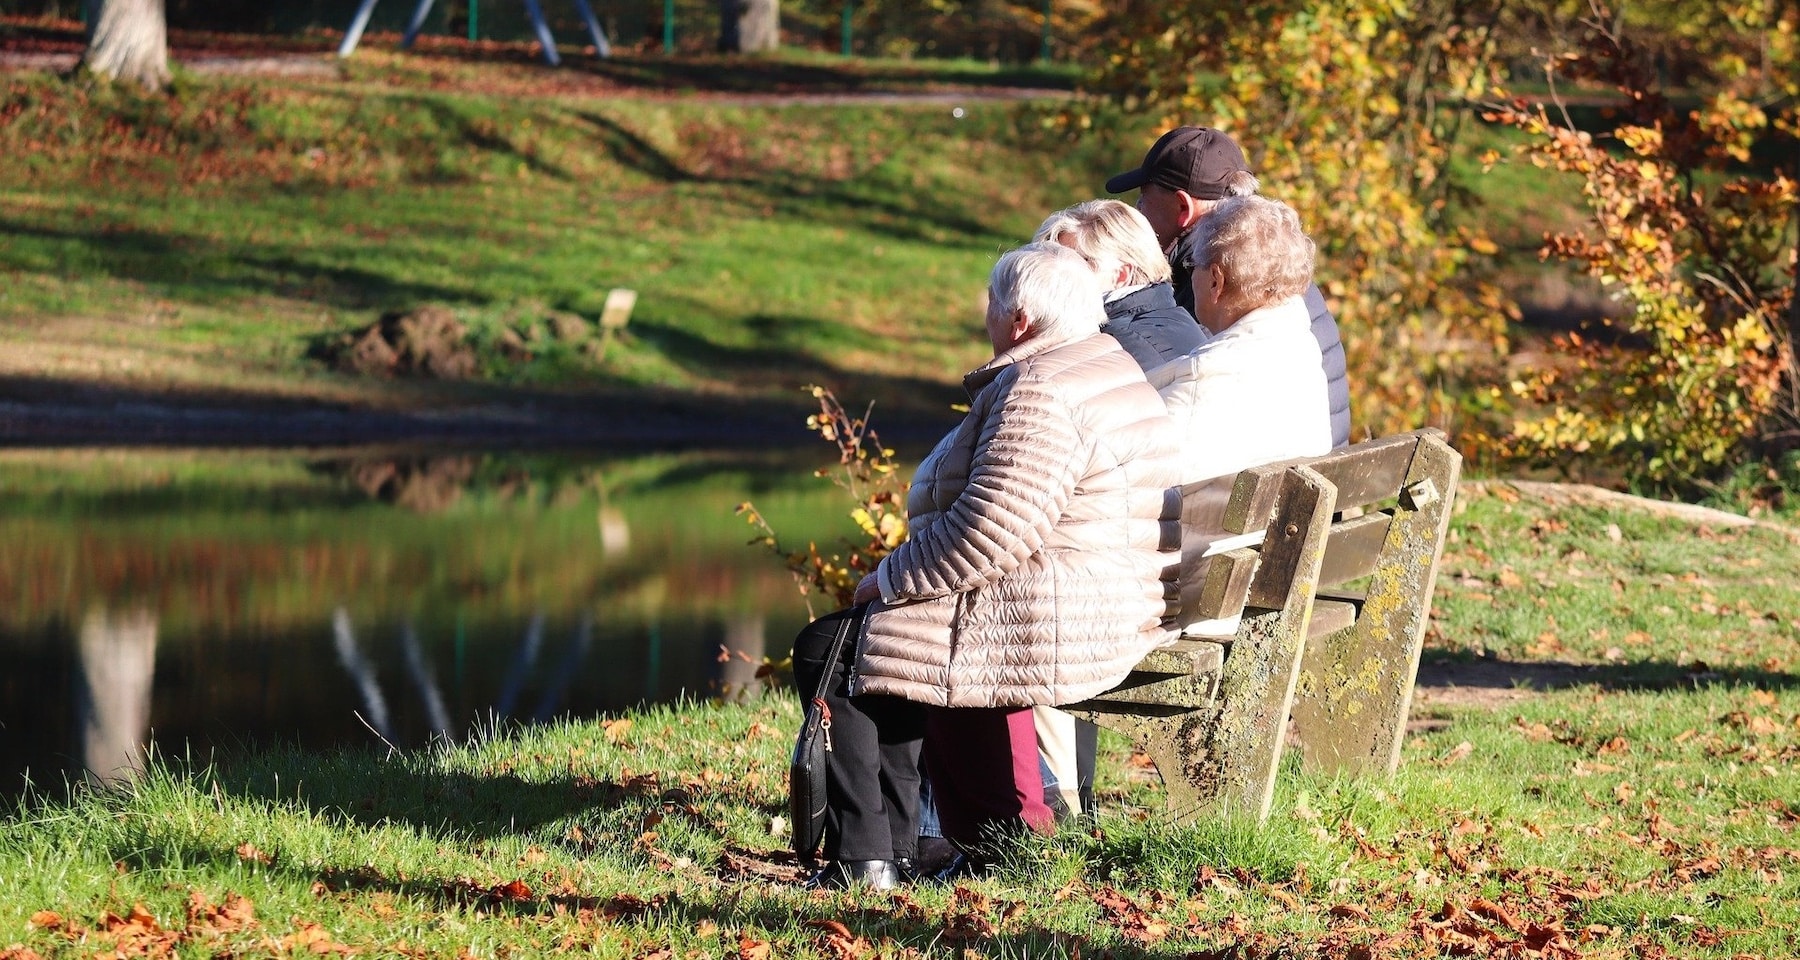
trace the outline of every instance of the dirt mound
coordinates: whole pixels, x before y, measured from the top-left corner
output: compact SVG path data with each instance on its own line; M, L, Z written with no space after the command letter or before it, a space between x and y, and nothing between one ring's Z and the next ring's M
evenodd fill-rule
M339 369L368 375L429 377L437 379L458 380L472 377L477 371L477 354L469 344L467 327L445 307L427 305L404 311L390 311L369 327L345 334L329 345L325 351L330 362Z

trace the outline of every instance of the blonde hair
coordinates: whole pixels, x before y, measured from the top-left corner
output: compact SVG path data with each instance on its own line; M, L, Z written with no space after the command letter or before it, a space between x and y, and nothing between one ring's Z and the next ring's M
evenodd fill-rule
M1098 268L1101 264L1115 263L1126 267L1125 285L1137 285L1168 281L1171 276L1170 266L1151 226L1145 217L1131 205L1112 199L1096 199L1073 205L1050 215L1034 234L1034 241L1060 243L1078 252ZM1102 285L1111 288L1113 280L1103 275Z
M1234 316L1302 294L1312 280L1316 252L1315 242L1303 232L1297 213L1285 203L1256 195L1225 198L1196 225L1193 261L1196 272L1220 266L1224 287L1220 305Z

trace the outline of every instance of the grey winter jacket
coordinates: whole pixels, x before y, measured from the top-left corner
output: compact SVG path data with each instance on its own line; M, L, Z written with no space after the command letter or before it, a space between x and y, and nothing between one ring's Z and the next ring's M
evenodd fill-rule
M1160 281L1106 301L1107 322L1100 329L1115 338L1146 372L1198 348L1208 335L1194 319L1192 313L1176 304L1172 284Z
M1322 366L1327 380L1333 447L1348 445L1351 425L1349 386L1345 353L1339 329L1316 283L1308 286L1304 296L1311 319L1311 330L1320 347ZM1192 282L1192 232L1178 239L1170 257L1175 301L1192 314L1195 304Z
M1177 440L1161 401L1131 357L1109 336L1097 333L1061 343L1028 340L966 376L971 410L919 465L907 497L909 538L882 561L876 572L882 595L866 615L853 690L951 707L1056 705L1083 700L1114 686L1147 651L1173 638L1180 515Z

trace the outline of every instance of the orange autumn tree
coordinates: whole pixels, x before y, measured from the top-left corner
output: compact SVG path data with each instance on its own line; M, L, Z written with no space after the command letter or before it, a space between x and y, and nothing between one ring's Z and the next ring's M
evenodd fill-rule
M1542 255L1577 263L1625 309L1601 336L1565 335L1560 346L1569 363L1532 372L1509 384L1520 411L1505 442L1514 457L1567 466L1573 458L1601 459L1631 478L1674 490L1705 489L1746 461L1800 447L1800 369L1794 357L1800 310L1795 300L1796 246L1794 226L1800 158L1796 101L1800 96L1800 6L1789 0L1745 0L1685 5L1680 27L1711 67L1710 88L1679 105L1663 82L1659 59L1624 33L1611 9L1592 0L1576 45L1548 62L1551 84L1603 84L1615 91L1622 122L1605 137L1578 130L1558 105L1514 100L1487 115L1529 135L1521 152L1530 163L1578 175L1588 215L1580 231L1548 236Z

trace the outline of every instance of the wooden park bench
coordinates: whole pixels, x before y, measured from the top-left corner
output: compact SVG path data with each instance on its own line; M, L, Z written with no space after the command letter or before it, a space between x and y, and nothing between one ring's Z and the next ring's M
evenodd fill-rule
M1398 762L1436 574L1462 460L1434 429L1355 444L1321 457L1280 462L1243 471L1235 478L1224 513L1224 541L1184 544L1181 566L1181 624L1190 625L1242 616L1232 636L1190 636L1148 654L1118 688L1066 710L1129 736L1152 758L1165 784L1168 808L1178 821L1224 812L1266 818L1291 716L1309 769L1357 774L1393 772ZM1216 520L1218 481L1183 487L1183 525L1188 533L1209 510Z

